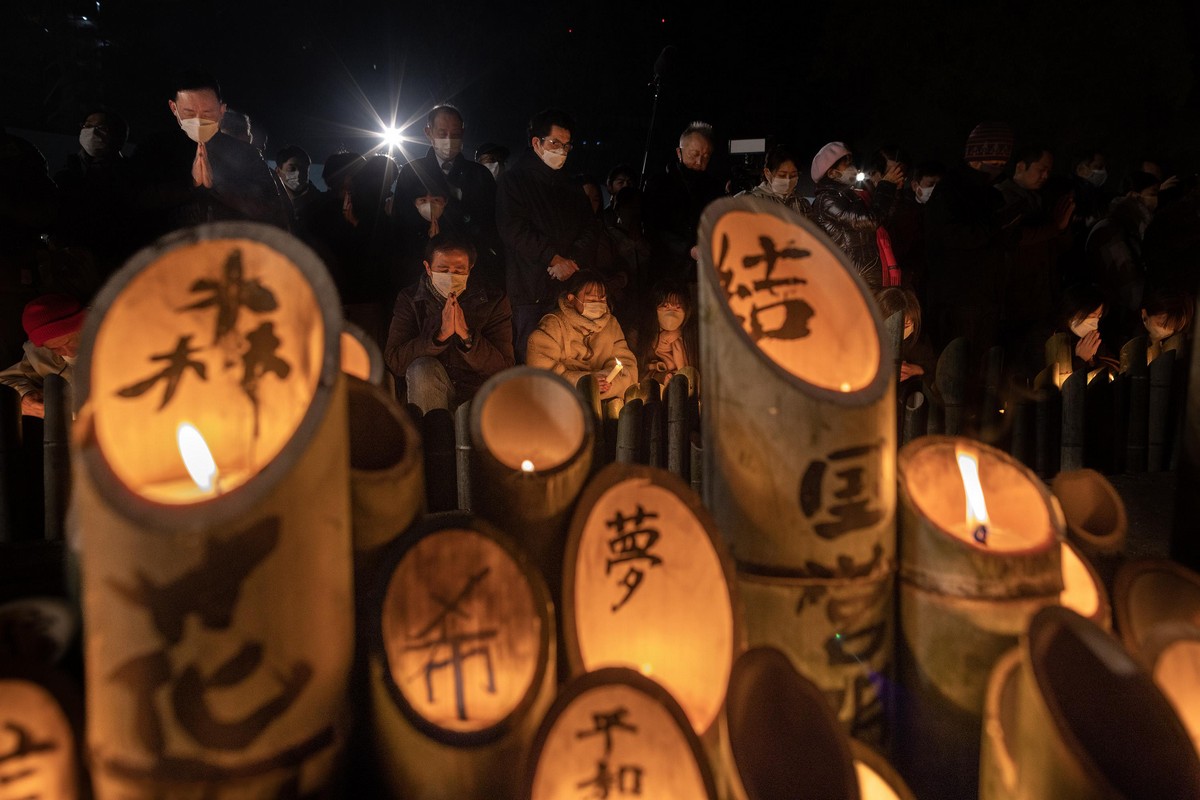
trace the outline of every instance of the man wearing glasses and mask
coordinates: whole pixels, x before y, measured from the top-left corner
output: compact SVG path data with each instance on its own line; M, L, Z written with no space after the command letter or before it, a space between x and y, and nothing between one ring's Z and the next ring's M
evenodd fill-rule
M588 199L567 177L563 169L573 145L574 120L562 110L548 109L532 116L528 130L530 146L507 172L502 173L497 190L497 225L505 250L507 287L513 314L514 346L517 362L524 363L527 339L544 315L554 310L557 298L566 281L580 268L595 267L598 230Z

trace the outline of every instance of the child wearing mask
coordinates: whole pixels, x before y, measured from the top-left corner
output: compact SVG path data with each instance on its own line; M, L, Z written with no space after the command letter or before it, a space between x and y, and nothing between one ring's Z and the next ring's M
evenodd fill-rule
M902 383L912 378L924 376L927 382L932 380L936 359L932 346L921 330L922 315L918 299L912 290L893 287L881 291L875 296L884 321L897 312L904 312L904 328L901 349L901 362L900 379Z
M689 366L698 367L698 351L691 298L684 288L663 284L652 291L652 305L648 307L638 328L637 346L639 363L643 365L642 372L665 386L679 369Z
M607 300L607 290L603 278L595 271L584 269L572 276L567 288L559 296L557 310L544 316L527 341L526 365L556 372L574 386L585 374L596 374L602 399L623 396L626 389L638 382L637 361L627 343L620 324L610 310ZM619 361L622 369L613 371Z
M1119 369L1119 362L1104 346L1099 326L1107 307L1105 297L1099 287L1088 284L1075 286L1064 291L1062 309L1059 317L1061 326L1072 333L1073 353L1073 372L1082 369L1091 370L1106 366L1114 370Z
M1141 310L1141 321L1148 337L1148 362L1152 362L1166 349L1170 349L1167 343L1171 338L1188 330L1194 313L1194 299L1186 292L1169 287L1162 287L1146 291Z

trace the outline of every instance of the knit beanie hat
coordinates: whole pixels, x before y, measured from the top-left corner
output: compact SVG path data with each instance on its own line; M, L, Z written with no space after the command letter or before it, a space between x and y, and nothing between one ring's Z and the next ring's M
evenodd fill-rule
M84 307L76 298L63 294L46 294L33 299L25 306L22 317L22 323L26 333L35 346L43 346L46 341L77 331L81 328L85 311Z
M965 148L965 161L1007 161L1012 155L1014 147L1014 136L1011 128L1004 122L984 122L977 125L968 136Z
M843 142L830 142L820 149L813 159L810 172L811 177L814 182L819 182L830 168L840 160L851 153Z

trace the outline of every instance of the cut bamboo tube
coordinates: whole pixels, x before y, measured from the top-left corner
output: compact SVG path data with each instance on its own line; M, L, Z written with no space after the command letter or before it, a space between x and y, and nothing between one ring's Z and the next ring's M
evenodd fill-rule
M459 510L470 511L470 486L473 452L470 437L470 425L471 401L464 401L455 411L455 457L457 480L457 505Z
M456 442L453 417L450 411L444 408L432 408L424 416L422 422L422 432L425 466L425 483L428 508L432 512L452 511L457 507L458 495L456 481L457 469Z
M1022 646L1018 728L1014 755L1018 776L1017 796L1037 800L1092 800L1096 798L1187 798L1200 796L1200 762L1184 727L1155 683L1121 648L1118 642L1093 624L1066 608L1048 607L1034 617Z
M963 433L965 422L967 385L968 341L964 338L960 337L951 341L939 356L935 376L935 384L942 402L944 419L942 432L947 435L958 435Z
M474 451L471 510L514 537L541 570L556 603L561 599L561 574L567 526L577 498L591 470L593 450L592 414L570 384L548 371L519 366L499 373L485 383L471 404L471 438Z
M643 401L639 398L626 399L618 415L615 462L627 464L644 463L645 457L641 452L643 412Z
M852 739L850 743L859 787L859 794L862 800L916 800L915 796L904 780L890 763L875 749L858 740Z
M1186 392L1181 403L1177 463L1177 487L1170 550L1171 558L1193 571L1200 571L1200 537L1196 537L1196 521L1195 498L1200 495L1200 347L1193 347L1187 368L1187 379L1180 381L1182 391ZM1200 297L1196 304L1200 308Z
M1059 471L1061 424L1061 395L1058 387L1054 382L1053 367L1047 367L1035 378L1034 385L1035 396L1034 419L1034 472L1043 478L1049 479Z
M1172 383L1175 371L1176 351L1172 350L1164 352L1149 365L1150 382L1148 402L1149 406L1148 437L1148 471L1153 472L1163 472L1170 468L1172 417L1171 413Z
M74 487L71 516L77 525L82 567L89 756L97 798L211 793L252 796L329 791L345 728L345 699L354 635L346 384L340 366L341 316L333 283L313 252L279 229L255 223L220 223L178 231L135 255L99 294L85 323L74 384L80 410L72 444ZM188 450L185 420L206 439L211 460L186 470L180 449Z
M17 390L7 385L0 385L0 543L11 542L27 537L20 529L20 497L24 496L24 472L21 462L22 441L21 400Z
M460 512L431 515L388 550L378 577L377 604L372 611L371 707L374 724L374 748L384 781L395 797L486 798L520 798L520 764L555 693L555 623L552 603L541 575L516 544L483 520Z
M1112 631L1112 612L1109 594L1099 573L1091 562L1072 542L1064 540L1061 544L1062 552L1062 571L1064 588L1060 595L1060 604L1074 611L1106 631Z
M1143 648L1143 662L1156 684L1166 697L1188 732L1195 750L1200 754L1200 623L1167 622L1156 625L1148 631Z
M1004 407L1004 399L1001 395L1001 388L1004 375L1004 349L1000 346L994 346L985 353L984 366L982 403L980 411L980 425L981 435L984 440L993 444L997 443L1001 433L1002 411Z
M689 439L687 435L691 425L688 415L688 405L687 400L690 389L690 379L685 375L677 374L666 387L666 420L667 470L683 478L687 477L688 443Z
M64 537L71 482L69 445L72 420L70 386L59 374L45 375L43 386L45 412L43 434L44 462L43 480L45 503L44 535L48 541L61 541Z
M1146 663L1145 644L1151 630L1162 623L1178 622L1200 627L1200 575L1172 561L1156 559L1147 559L1125 563L1117 573L1113 593L1113 604L1116 626L1125 647L1140 663Z
M703 496L703 448L701 434L694 430L691 435L690 451L689 484L692 490L698 495Z
M568 658L573 676L610 665L633 668L661 683L679 702L701 738L711 729L721 706L733 661L742 648L741 615L734 586L735 570L709 512L679 478L662 469L614 463L595 476L581 497L571 524L564 565L563 626Z
M678 703L659 684L628 668L604 668L573 679L561 692L544 719L528 759L528 772L522 797L532 800L602 796L606 790L610 796L635 795L650 798L687 798L691 800L716 800L718 794L706 753Z
M927 433L929 404L924 391L917 389L909 394L904 402L902 430L900 440L903 445Z
M1084 452L1085 440L1087 372L1079 371L1068 376L1061 386L1061 405L1062 409L1060 447L1060 468L1063 472L1083 469L1084 464Z
M83 756L83 701L78 687L60 670L38 660L26 660L9 651L0 667L0 722L3 726L0 736L0 796L8 798L52 798L56 800L78 800L91 797ZM5 633L12 637L18 632L10 626Z
M1125 464L1127 472L1140 473L1147 471L1148 451L1150 377L1146 351L1148 337L1140 336L1130 340L1121 349L1121 371L1129 379L1129 400L1127 421L1128 431L1125 456Z
M373 385L385 386L385 376L388 375L378 343L359 326L349 321L344 321L342 333L340 338L342 370L352 376Z
M1106 478L1095 470L1084 469L1075 471L1058 473L1051 485L1051 490L1061 505L1066 523L1067 536L1079 549L1081 553L1096 569L1106 587L1111 590L1116 572L1123 560L1128 526L1126 511L1123 500Z
M1008 800L1017 796L1017 764L1014 758L1018 731L1021 652L1019 647L1014 647L995 662L988 681L983 721L978 796L980 800Z

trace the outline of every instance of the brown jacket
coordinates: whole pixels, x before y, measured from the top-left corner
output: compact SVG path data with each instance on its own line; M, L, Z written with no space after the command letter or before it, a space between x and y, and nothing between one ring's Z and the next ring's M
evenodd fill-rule
M545 315L528 340L526 362L530 366L550 370L564 377L573 387L584 374L602 372L607 375L619 359L624 367L613 379L611 388L601 398L622 397L627 388L637 383L638 373L636 360L626 341L619 323L611 313L599 320L591 320L581 315L565 299L559 298L557 311Z

